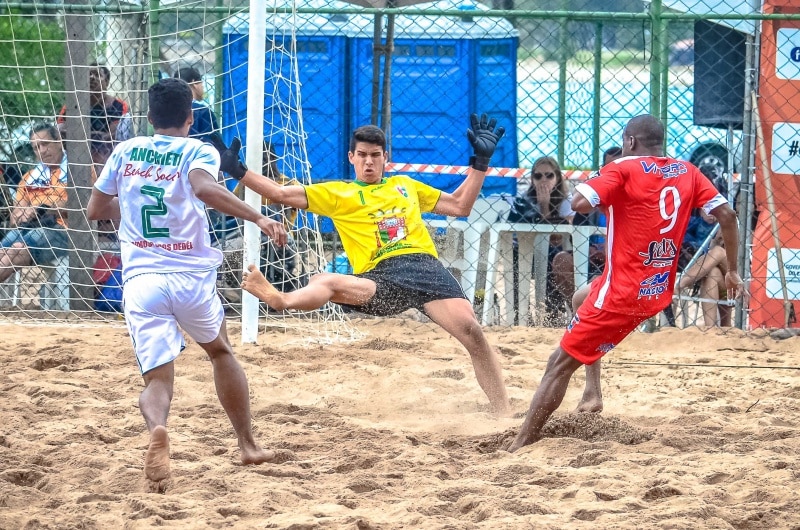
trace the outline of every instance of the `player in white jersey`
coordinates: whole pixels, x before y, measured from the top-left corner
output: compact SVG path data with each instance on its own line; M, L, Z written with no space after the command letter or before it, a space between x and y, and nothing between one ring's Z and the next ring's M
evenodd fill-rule
M217 394L235 430L243 464L257 464L274 460L275 452L261 449L254 439L251 427L248 385L245 374L235 357L227 336L223 308L216 291L216 270L222 263L222 252L211 247L205 205L224 213L253 222L279 245L285 245L287 235L283 224L269 219L240 200L217 182L220 159L215 147L187 137L192 120L192 94L188 84L178 79L163 79L149 88L149 120L154 128L155 136L132 138L116 147L95 184L88 207L89 219L120 219L119 235L123 270L123 300L125 317L145 385L138 402L150 433L150 443L145 459L144 472L152 487L163 490L169 477L169 441L166 424L173 392L175 359L183 348L182 328L206 351L211 359Z

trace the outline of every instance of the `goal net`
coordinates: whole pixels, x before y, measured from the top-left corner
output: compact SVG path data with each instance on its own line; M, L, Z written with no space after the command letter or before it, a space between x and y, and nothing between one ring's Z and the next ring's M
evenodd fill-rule
M88 221L85 211L93 182L115 145L133 136L153 134L147 119L147 88L159 78L179 76L189 82L195 96L193 135L204 140L211 131L219 131L227 142L240 136L249 167L281 183L311 183L311 170L307 154L294 35L297 14L292 3L270 3L262 9L267 21L265 64L256 83L265 86L263 98L252 95L253 71L248 71L249 5L239 2L214 3L166 0L147 2L113 0L101 3L66 2L0 6L0 239L0 319L85 322L120 321L121 303L119 242L113 221ZM302 287L334 258L329 235L321 233L319 217L251 198L251 204L284 223L291 236L290 244L282 248L244 228L241 221L209 210L209 238L224 253L224 262L218 273L218 287L229 317L242 316L242 306L258 307L254 316L272 328L301 327L310 338L336 340L358 335L339 307L331 303L316 311L277 313L242 298L241 275L248 263L260 262L260 269L279 290L288 291ZM244 198L244 192L229 181L223 184Z

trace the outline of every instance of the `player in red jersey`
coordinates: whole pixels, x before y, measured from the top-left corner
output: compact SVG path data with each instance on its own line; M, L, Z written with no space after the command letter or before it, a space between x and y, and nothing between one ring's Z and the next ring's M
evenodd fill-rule
M692 209L701 207L717 219L724 239L728 269L725 279L730 298L746 296L744 284L737 272L738 232L736 213L707 178L690 163L663 156L664 125L652 115L641 115L630 120L623 131L622 157L602 168L597 176L576 187L572 208L579 213L587 213L596 207L603 209L608 218L606 263L603 273L590 284L588 295L569 324L559 346L551 356L541 382L535 393L519 433L508 449L512 452L541 438L541 430L546 421L562 402L571 376L582 365L597 365L596 380L599 392L599 359L611 350L643 321L661 311L671 302L676 278L678 253Z

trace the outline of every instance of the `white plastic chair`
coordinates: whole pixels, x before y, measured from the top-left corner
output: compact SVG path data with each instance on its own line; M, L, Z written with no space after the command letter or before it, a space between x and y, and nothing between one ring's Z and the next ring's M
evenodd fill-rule
M470 302L474 302L477 285L478 272L482 257L485 253L481 245L483 237L498 219L505 219L512 206L503 194L477 199L470 214L466 220L458 218L449 218L442 220L426 220L426 224L431 228L447 230L443 249L439 254L439 258L447 268L457 270L460 274L460 282L465 294Z

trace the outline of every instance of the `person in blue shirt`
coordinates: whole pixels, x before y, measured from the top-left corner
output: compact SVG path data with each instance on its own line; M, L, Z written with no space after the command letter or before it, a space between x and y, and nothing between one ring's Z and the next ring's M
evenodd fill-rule
M190 86L193 97L192 105L193 121L189 133L189 138L196 138L206 142L210 142L210 134L220 130L216 116L208 103L203 100L204 96L204 88L202 77L197 69L192 67L179 68L174 77L184 81Z

